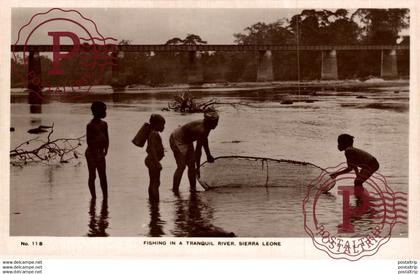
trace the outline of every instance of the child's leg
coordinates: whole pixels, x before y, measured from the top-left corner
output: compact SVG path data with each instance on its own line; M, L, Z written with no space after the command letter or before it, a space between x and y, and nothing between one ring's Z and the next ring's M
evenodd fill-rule
M195 164L193 163L189 163L188 166L188 176L190 185L190 189L191 191L195 191L196 189L196 171Z
M150 179L148 191L149 195L149 199L156 202L159 201L159 196L160 176L160 169L149 168L149 177Z
M369 211L370 205L370 200L369 193L364 189L363 184L366 181L379 169L379 165L376 160L372 162L370 166L364 167L361 169L359 173L354 182L355 186L354 189L354 193L356 197L356 202L357 206L355 212L360 215L365 213Z
M177 164L177 169L175 171L173 179L173 188L171 188L175 191L177 191L179 190L179 186L181 182L182 176L186 166L185 164Z
M97 162L98 162L97 166L99 178L100 178L100 183L103 195L103 197L105 200L108 196L107 177L106 176L106 164L105 157L100 157L102 158L99 158Z
M178 191L179 189L179 185L180 185L183 173L186 167L186 163L185 158L179 151L173 149L174 158L175 158L177 166L177 168L174 173L173 180L173 186L172 190L174 191Z
M188 175L190 185L190 189L191 191L195 191L196 189L196 175L197 177L195 158L195 154L193 145L191 145L188 150L187 155L187 157Z
M108 210L108 200L104 198L102 202L100 214L98 222L98 236L108 236L107 232L106 234L106 229L107 229L109 225L108 220L109 211Z
M378 166L374 166L372 167L365 167L361 169L359 173L354 182L354 185L357 186L362 186L362 185L366 180L370 178L373 173L377 171L379 167Z
M183 144L177 141L173 135L173 133L170 137L170 147L173 152L174 157L177 165L177 168L174 173L173 178L173 187L172 189L176 194L179 190L179 186L181 182L182 176L187 164L186 163L186 154L188 150L188 144Z
M95 159L91 158L93 157L89 155L86 155L88 169L89 175L88 184L89 188L92 198L96 198L95 184L96 174L96 164Z

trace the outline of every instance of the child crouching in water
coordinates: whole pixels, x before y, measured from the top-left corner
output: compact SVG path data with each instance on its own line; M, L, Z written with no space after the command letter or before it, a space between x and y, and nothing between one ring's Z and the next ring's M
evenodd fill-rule
M333 179L340 175L350 172L354 170L356 174L356 178L354 182L355 190L357 192L363 190L363 183L372 176L371 175L379 169L379 164L376 158L367 152L357 148L353 147L353 141L354 137L348 134L342 134L338 136L338 151L343 151L344 150L347 161L348 167L341 171L336 172L330 175Z
M159 201L160 171L161 173L162 167L160 161L164 156L164 150L161 138L159 132L162 132L164 130L165 120L161 115L157 114L152 114L149 120L150 127L150 131L148 135L147 142L147 149L146 147L147 156L145 159L145 164L149 171L149 179L150 179L148 191L150 200L155 202Z

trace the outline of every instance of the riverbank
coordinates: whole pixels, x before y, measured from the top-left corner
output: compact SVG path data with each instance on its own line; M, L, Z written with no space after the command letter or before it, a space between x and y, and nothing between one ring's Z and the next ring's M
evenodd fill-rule
M235 89L239 90L244 89L248 90L253 89L296 89L300 88L305 89L338 89L342 90L355 89L394 87L407 87L409 84L409 79L385 80L381 78L371 78L365 81L357 80L326 80L304 81L284 81L262 82L245 82L207 83L199 85L182 84L168 85L164 85L156 87L153 87L141 85L135 85L124 88L127 90L152 90L156 89L161 90L171 90L188 89L192 90Z
M116 89L109 86L100 86L84 87L83 90L77 91L69 87L64 87L60 89L44 90L41 95L43 103L49 103L55 101L66 103L88 103L94 100L98 100L120 102L141 100L147 97L154 96L157 100L169 101L173 100L175 94L188 90L197 99L208 96L215 98L219 98L227 96L233 97L254 96L256 92L261 99L275 101L317 100L317 98L308 98L321 95L348 95L352 94L356 96L367 93L375 94L382 91L388 91L398 94L404 94L404 98L408 97L409 85L409 80L385 80L377 78L373 78L366 81L354 80L313 81L263 82L218 83L195 85L181 84L155 87L139 85L131 86L121 89ZM20 88L18 89L11 89L11 103L28 103L28 94L27 89ZM299 99L293 99L292 96L299 96Z
M89 91L100 93L123 92L121 91L132 92L138 91L143 92L152 92L156 91L169 92L176 92L187 89L191 91L229 91L252 90L293 90L300 89L304 92L310 90L353 90L380 89L394 87L404 88L408 91L409 79L386 80L379 78L371 78L365 81L357 80L327 80L305 81L284 81L262 82L233 82L215 83L193 84L172 84L155 86L139 85L131 85L124 88L113 89L111 86L104 85L92 86ZM50 91L44 91L50 94L57 94L62 95L65 93L75 93L71 87L61 87L58 89L54 89ZM23 88L11 88L12 97L26 90Z

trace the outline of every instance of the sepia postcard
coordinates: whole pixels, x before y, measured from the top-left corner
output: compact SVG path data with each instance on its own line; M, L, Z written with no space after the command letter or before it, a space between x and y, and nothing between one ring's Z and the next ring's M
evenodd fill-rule
M374 259L399 260L393 273L417 273L420 220L419 153L419 113L417 39L419 6L413 1L280 1L94 1L80 2L13 1L1 4L2 25L1 50L1 143L0 258L8 259L89 258L287 259L357 262ZM32 260L32 269L30 273L42 273L41 265Z

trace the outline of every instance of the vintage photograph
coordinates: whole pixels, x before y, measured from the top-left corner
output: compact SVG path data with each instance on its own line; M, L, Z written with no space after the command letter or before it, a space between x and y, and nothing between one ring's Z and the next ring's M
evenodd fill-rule
M10 179L10 236L99 237L146 237L313 238L316 248L340 252L341 244L332 241L338 237L360 239L359 250L345 251L346 255L358 258L375 251L391 237L409 238L408 220L410 64L410 9L290 9L270 8L234 9L68 8L11 8Z

